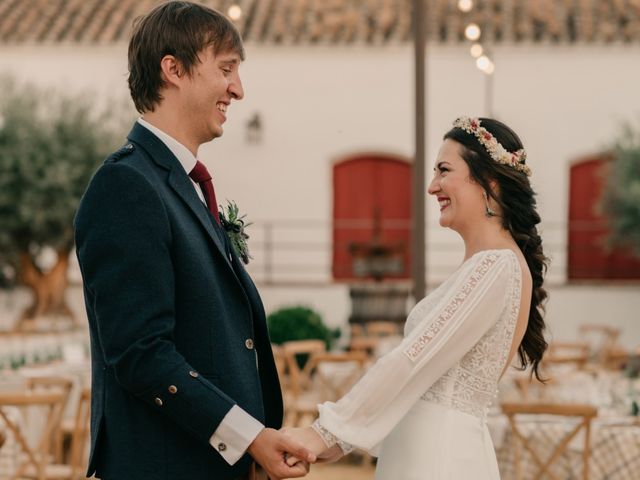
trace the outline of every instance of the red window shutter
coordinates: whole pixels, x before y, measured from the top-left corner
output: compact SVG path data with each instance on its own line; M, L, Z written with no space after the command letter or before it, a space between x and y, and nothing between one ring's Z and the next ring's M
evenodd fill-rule
M606 243L609 230L606 217L602 213L599 204L607 177L607 168L612 159L609 154L585 159L573 165L570 170L568 249L568 280L585 279L640 279L640 260L624 249L608 249Z
M410 274L411 170L411 166L408 162L380 155L368 155L349 158L336 164L333 171L334 204L333 213L333 278L340 280L351 280L371 276L364 273L372 261L380 261L379 265L386 273L382 274L386 278L409 278Z

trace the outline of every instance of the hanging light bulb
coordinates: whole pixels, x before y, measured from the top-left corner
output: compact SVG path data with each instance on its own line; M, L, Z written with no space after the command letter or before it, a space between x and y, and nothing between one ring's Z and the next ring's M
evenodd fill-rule
M458 7L461 11L466 13L470 11L473 7L473 1L471 0L458 0Z
M236 21L240 19L242 15L242 10L239 5L234 4L230 6L227 12L228 16L233 20Z
M478 57L476 61L476 65L479 70L485 71L488 67L491 62L489 58L485 55L481 55L483 56Z
M490 75L494 73L495 69L495 65L490 59L489 62L485 69L483 71L485 74Z
M483 49L482 45L478 43L474 43L470 48L470 54L475 58L476 58L480 57L483 53Z
M475 23L470 23L465 29L465 37L469 40L471 41L475 41L479 39L481 34L481 30L479 26Z

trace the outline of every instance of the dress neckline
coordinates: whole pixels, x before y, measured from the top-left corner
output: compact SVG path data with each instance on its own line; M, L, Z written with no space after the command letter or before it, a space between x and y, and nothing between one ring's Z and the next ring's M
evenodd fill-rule
M463 261L461 265L463 265L468 262L468 261L481 254L487 254L491 252L496 252L507 251L511 252L514 256L517 256L513 249L507 248L501 248L499 249L491 249L481 250L477 252L472 255L467 259Z

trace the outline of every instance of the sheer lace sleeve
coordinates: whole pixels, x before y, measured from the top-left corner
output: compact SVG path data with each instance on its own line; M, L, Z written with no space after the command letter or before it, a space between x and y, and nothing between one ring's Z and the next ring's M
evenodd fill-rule
M463 265L444 295L433 308L428 311L398 347L380 359L344 397L335 403L327 402L319 406L319 425L340 441L371 452L375 454L375 448L403 417L428 388L461 359L499 319L506 306L507 291L517 271L513 266L518 261L514 253L508 250L493 250L476 254Z

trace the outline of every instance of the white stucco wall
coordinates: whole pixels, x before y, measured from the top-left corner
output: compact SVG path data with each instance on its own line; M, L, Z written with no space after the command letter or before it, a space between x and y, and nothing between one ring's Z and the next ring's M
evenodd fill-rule
M258 243L264 238L260 223L267 221L313 221L312 227L275 227L274 244L294 240L320 242L318 251L275 250L274 263L301 265L303 277L326 282L330 277L331 165L336 159L355 152L376 150L411 157L413 150L413 60L410 46L379 48L279 48L250 45L241 72L247 98L230 107L224 137L202 148L201 156L215 174L218 199L233 198L255 223L252 240ZM568 170L571 160L602 150L615 135L622 120L639 118L640 46L533 46L494 47L493 113L518 131L526 146L543 219L542 229L547 251L553 261L548 278L553 295L549 305L549 320L557 337L571 336L579 322L612 322L624 326L629 344L640 344L640 286L563 286L565 266ZM74 91L95 90L97 103L126 100L126 45L108 47L68 46L0 46L0 71L24 80ZM443 135L456 115L485 113L485 77L477 70L465 47L435 46L428 50L428 173ZM323 312L330 324L341 324L348 313L348 297L342 285L320 289L263 287L267 309L300 301L313 304ZM435 284L451 271L460 259L460 242L454 234L438 229L435 202L427 199L429 280ZM256 111L260 113L264 126L263 142L258 145L247 144L245 124ZM252 272L260 279L264 261L257 249ZM441 244L453 245L443 251ZM299 275L288 275L294 281Z

